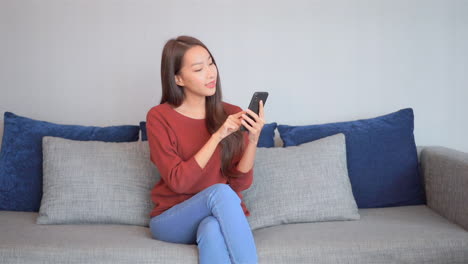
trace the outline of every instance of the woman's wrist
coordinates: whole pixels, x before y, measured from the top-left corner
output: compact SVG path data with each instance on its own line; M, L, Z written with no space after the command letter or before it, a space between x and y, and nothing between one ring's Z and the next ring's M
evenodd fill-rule
M247 146L247 147L251 148L255 148L256 149L258 144L258 140L256 141L250 141L249 139Z
M220 143L222 140L223 139L219 133L220 132L216 132L212 134L211 139L213 139L216 143Z
M195 159L201 168L203 169L206 165L213 154L218 145L221 140L219 135L217 132L213 134L212 135L202 148L195 154Z

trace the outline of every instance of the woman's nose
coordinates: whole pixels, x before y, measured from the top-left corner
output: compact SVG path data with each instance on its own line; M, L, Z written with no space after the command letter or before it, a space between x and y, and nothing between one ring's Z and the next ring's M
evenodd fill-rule
M208 78L214 78L212 77L216 78L216 74L217 72L216 67L211 67L213 68L209 68L208 73Z

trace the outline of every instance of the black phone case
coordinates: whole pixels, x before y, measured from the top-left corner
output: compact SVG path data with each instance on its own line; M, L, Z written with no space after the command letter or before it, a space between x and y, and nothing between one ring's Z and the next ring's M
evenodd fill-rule
M264 107L268 97L268 92L255 92L252 97L248 108L249 109L256 113L258 116L259 112L259 101L263 101L263 105ZM248 129L247 129L242 125L240 129L242 131L248 131ZM254 120L254 119L251 115L247 114L248 117Z

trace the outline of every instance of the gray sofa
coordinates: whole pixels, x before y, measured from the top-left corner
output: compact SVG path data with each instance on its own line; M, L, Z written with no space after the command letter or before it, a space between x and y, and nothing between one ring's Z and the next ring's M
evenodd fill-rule
M256 230L254 232L260 263L468 263L468 154L441 147L425 147L420 150L421 171L424 178L428 205L395 207L374 209L359 209L361 219L356 221L337 221L280 225ZM152 239L148 228L139 226L123 225L42 225L35 224L38 213L5 211L0 211L0 263L197 263L198 259L196 246L167 243Z

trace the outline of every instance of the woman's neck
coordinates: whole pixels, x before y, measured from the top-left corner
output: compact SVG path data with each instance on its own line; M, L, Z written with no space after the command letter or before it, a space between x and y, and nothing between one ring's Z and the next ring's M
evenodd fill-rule
M190 96L186 96L186 97L180 106L175 108L175 110L187 116L199 119L201 119L205 118L205 107L206 97L204 96L200 97Z

